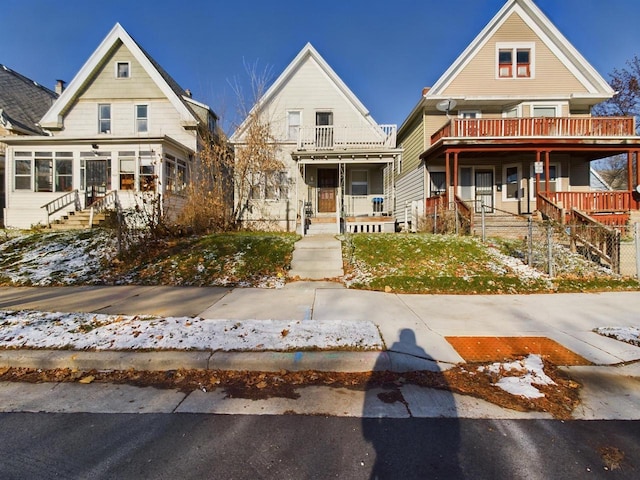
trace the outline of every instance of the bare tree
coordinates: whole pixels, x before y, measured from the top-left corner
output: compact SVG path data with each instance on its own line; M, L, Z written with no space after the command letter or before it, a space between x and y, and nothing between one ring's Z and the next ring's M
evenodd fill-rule
M232 186L233 170L233 150L223 132L219 131L213 132L202 126L199 131L200 147L195 159L191 172L191 177L185 188L185 203L178 218L178 224L187 227L195 233L202 233L212 231L227 231L235 228L233 209L233 190Z
M236 80L231 85L238 103L238 113L242 121L237 128L235 142L234 183L235 196L234 207L234 219L238 224L247 218L247 214L252 214L257 205L250 200L258 197L271 188L279 181L279 174L285 169L285 165L279 158L280 147L273 133L272 121L262 102L271 74L270 68L259 70L257 63L249 64L245 63L245 69L248 76L252 99L248 102L240 82ZM263 212L258 212L260 218L264 218Z
M640 58L636 55L630 60L626 62L626 66L621 69L614 69L610 76L610 85L616 93L612 98L595 106L592 114L599 116L636 116L636 132L640 132L640 126L638 119L640 112ZM603 178L614 190L621 189L625 190L629 188L628 181L627 159L626 155L617 155L597 162L596 167Z

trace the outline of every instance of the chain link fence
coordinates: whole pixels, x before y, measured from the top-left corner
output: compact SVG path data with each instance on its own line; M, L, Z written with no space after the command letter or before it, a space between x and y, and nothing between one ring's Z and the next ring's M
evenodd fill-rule
M621 227L611 227L598 224L586 224L580 223L563 225L531 216L518 215L481 205L470 211L453 203L447 206L442 204L427 209L418 230L433 233L446 234L473 235L479 237L485 243L490 243L509 255L518 258L525 264L551 276L588 276L611 275L636 278L640 279L640 224L636 223Z

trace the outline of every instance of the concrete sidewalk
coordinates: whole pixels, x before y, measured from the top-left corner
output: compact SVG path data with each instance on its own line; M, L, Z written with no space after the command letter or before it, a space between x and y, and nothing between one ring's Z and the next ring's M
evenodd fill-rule
M138 286L30 287L0 288L0 309L106 313L127 315L194 316L211 319L246 320L303 320L312 321L335 320L369 321L378 326L383 340L396 366L402 364L397 355L402 355L410 365L436 363L440 369L464 361L444 337L451 336L538 336L552 339L596 365L609 366L640 360L640 348L596 334L591 330L603 326L637 326L640 322L640 292L576 294L469 296L445 295L408 295L346 289L333 282L294 282L281 289ZM257 364L270 358L269 363L285 363L279 368L287 368L287 354L255 353L226 354L225 362L228 366L230 355L252 364L251 356L263 357ZM364 354L350 353L360 369L376 362ZM415 334L416 344L398 342L402 330L410 330ZM179 352L187 359L192 353ZM315 354L319 363L324 354ZM296 356L312 357L309 352ZM164 352L160 356L164 358L170 355Z

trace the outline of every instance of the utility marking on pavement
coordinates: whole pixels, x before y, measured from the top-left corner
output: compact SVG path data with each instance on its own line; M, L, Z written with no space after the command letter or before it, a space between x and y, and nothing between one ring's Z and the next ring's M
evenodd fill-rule
M296 352L294 355L294 363L300 362L302 359L303 353L301 352Z
M307 307L305 310L305 314L303 320L303 321L307 321L311 320L311 307Z

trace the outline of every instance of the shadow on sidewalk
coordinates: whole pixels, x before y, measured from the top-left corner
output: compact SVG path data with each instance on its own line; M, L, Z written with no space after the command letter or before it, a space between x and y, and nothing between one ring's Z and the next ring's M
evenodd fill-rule
M401 355L392 352L412 352L412 356L426 359L431 358L426 351L417 344L414 330L404 329L399 332L399 338L388 351L381 354L375 366L376 372L367 388L362 418L362 429L364 438L371 443L375 451L375 458L370 475L370 479L384 479L465 478L457 458L460 445L460 429L453 396L450 391L430 389L407 383L402 374L387 371L391 359L391 369Z

